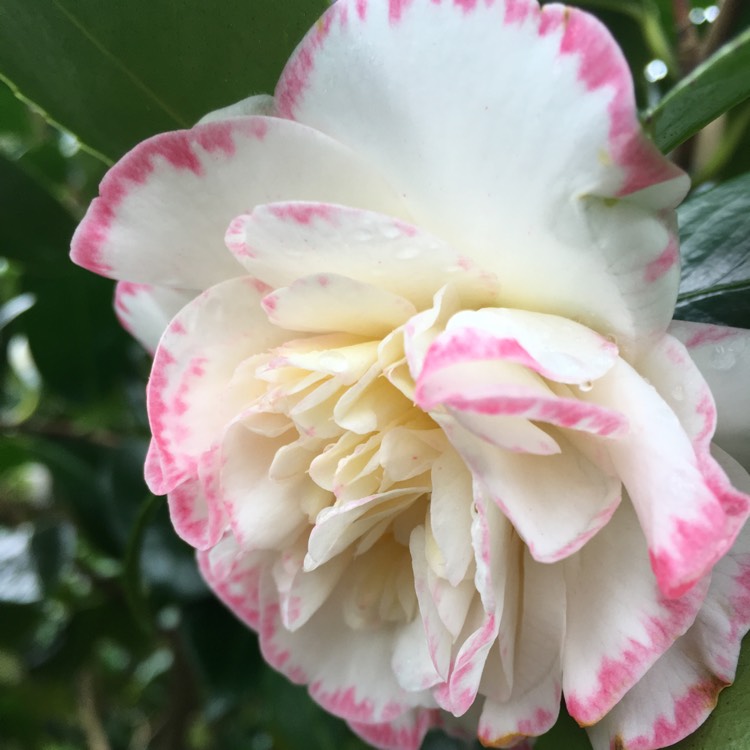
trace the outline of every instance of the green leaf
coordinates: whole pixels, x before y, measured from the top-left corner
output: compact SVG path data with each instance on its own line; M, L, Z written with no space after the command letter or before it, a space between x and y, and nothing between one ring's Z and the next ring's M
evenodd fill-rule
M750 328L750 173L695 195L678 209L683 259L682 279L676 312L678 318Z
M706 750L716 748L716 750L747 750L750 733L750 714L747 709L750 699L750 649L746 642L741 653L734 684L722 692L719 697L718 705L704 725L699 728L695 733L673 746L672 750Z
M271 92L287 58L306 31L327 6L326 0L227 0L209 4L205 0L102 2L98 0L0 0L0 73L59 124L76 134L87 146L113 160L153 133L192 126L203 114L256 93Z
M145 633L149 633L153 627L146 594L141 575L141 558L144 534L159 503L163 499L150 495L142 503L129 539L125 556L122 583L126 598L131 608L132 614Z
M666 153L672 150L722 114L750 96L750 30L748 30L723 47L681 81L653 108L644 116L644 124L651 134L657 146Z
M49 520L41 522L35 529L30 546L31 552L43 591L44 595L48 598L54 594L62 577L68 569L74 557L76 536L74 527L66 522L55 523Z

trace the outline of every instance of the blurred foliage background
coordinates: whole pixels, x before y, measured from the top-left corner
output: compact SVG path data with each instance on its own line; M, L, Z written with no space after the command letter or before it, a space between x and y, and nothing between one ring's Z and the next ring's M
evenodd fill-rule
M93 0L0 0L0 469L0 747L4 750L298 750L360 750L365 747L341 722L322 713L304 693L263 665L254 637L210 596L195 568L192 552L172 532L164 499L149 496L141 476L148 434L144 400L149 358L120 328L112 310L113 283L72 266L67 257L70 238L108 166L141 139L160 131L190 126L204 113L254 93L271 90L291 50L325 6L324 0L182 0L131 0L117 4ZM695 0L580 0L577 4L599 15L618 38L631 65L646 126L694 178L694 194L680 213L686 263L678 316L750 327L750 42L750 4L743 0L714 3ZM704 730L680 748L747 748L750 725L737 718L750 710L750 676L743 660L738 681ZM564 714L555 730L536 744L539 750L587 749L586 736ZM456 750L456 741L431 734L424 744L432 750Z

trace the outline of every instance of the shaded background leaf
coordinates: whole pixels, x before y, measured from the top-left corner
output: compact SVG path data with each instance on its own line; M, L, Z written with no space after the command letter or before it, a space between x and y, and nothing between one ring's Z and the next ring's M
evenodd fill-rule
M327 5L326 0L138 0L104 4L97 0L0 0L0 75L69 131L53 128L0 81L0 306L6 313L0 356L3 383L20 387L10 365L11 340L26 342L39 376L37 387L14 395L29 396L0 436L0 533L26 530L23 560L37 591L27 602L0 602L0 746L5 750L81 750L105 736L112 750L330 750L364 750L365 744L262 662L255 636L207 592L196 571L191 550L173 534L164 500L150 498L141 478L147 434L143 388L149 372L149 359L120 329L112 311L112 283L71 266L67 257L70 235L104 171L106 164L152 133L191 125L207 111L272 88L292 48ZM727 176L750 171L750 106L746 103L719 117L683 161L698 182L711 179L719 186L695 195L680 213L687 257L682 315L750 326L746 295L715 288L731 277L742 283L747 182L720 184ZM689 6L666 0L576 0L607 23L627 55L641 106L652 105L679 80L686 68L675 8ZM746 726L741 707L748 705L746 655L736 687L724 693L715 717L683 750L713 747L736 750ZM750 6L744 3L733 25L717 34L704 11L710 0L695 1L691 33L699 42L736 37L750 21ZM537 743L538 750L590 750L586 734L563 712L555 728ZM705 104L683 86L662 104L660 128L685 105L691 117L707 118ZM465 744L434 731L424 742L424 750L463 750ZM744 59L741 45L721 63L735 69ZM738 81L721 78L714 93L727 100L727 86ZM643 73L654 61L664 63L659 77ZM80 149L79 139L105 160Z
M1 0L0 5L0 72L29 99L39 105L51 118L75 134L92 149L114 160L140 141L158 132L192 126L203 114L256 93L272 92L282 67L294 47L327 5L325 0L245 0L158 2L151 0L105 3L100 0Z
M671 151L712 121L750 96L750 30L746 32L723 47L675 86L661 101L646 114L644 122L658 147L665 152Z
M702 191L694 195L678 209L682 258L682 277L676 313L677 318L746 327L750 324L750 173Z

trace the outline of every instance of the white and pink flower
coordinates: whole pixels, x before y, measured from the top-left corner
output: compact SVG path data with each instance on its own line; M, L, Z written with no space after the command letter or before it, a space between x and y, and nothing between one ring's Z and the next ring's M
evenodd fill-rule
M265 658L378 748L415 748L432 725L504 748L546 732L557 718L561 695L598 750L652 750L673 743L699 726L734 675L741 638L750 626L750 535L741 531L750 510L750 428L750 332L671 321L680 274L674 211L689 182L639 131L628 66L605 27L579 10L527 0L339 0L312 29L289 61L273 97L255 97L210 116L192 129L159 135L133 149L111 170L73 241L74 261L119 281L115 302L121 321L155 356L147 397L153 438L145 472L151 490L167 496L176 531L197 549L204 578L239 617L258 632Z

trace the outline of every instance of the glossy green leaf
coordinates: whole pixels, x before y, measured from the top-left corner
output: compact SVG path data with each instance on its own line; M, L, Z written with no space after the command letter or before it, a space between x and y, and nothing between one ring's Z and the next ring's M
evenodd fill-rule
M325 0L231 0L208 4L205 0L102 2L98 0L0 0L0 73L57 122L78 136L84 143L110 159L116 159L136 143L157 132L191 126L205 113L256 93L271 92L290 52L327 5Z
M653 108L644 116L644 124L661 150L666 153L672 150L722 114L750 96L750 30L748 30L723 47L681 81Z
M679 208L678 213L682 246L683 266L682 279L676 314L678 318L750 328L750 173L695 195Z

